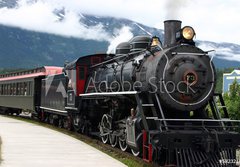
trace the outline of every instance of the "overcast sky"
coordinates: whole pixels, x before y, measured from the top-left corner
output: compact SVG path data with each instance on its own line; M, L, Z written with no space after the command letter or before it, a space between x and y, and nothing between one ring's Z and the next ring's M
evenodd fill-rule
M78 19L76 14L83 13L92 14L102 16L109 16L127 18L149 26L151 26L163 29L163 21L167 19L177 19L182 20L182 24L192 26L196 32L196 38L199 40L205 40L219 42L228 42L240 44L240 0L42 0L34 5L30 5L26 3L29 0L20 0L20 6L16 9L0 9L0 23L38 31L44 31L58 34L74 36L82 38L89 35L102 33L100 40L110 35L103 31L101 25L87 29L82 25L77 23ZM67 19L62 23L56 22L57 17L51 14L54 9L60 9L64 6L67 11L66 16Z

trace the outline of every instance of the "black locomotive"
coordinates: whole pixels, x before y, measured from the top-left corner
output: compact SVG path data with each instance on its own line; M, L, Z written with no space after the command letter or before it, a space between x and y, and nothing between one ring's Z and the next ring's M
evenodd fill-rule
M221 94L214 93L216 81L215 69L211 58L208 53L195 46L193 39L195 35L194 29L189 26L181 27L181 21L169 20L164 22L164 44L162 44L158 37L142 36L133 37L130 41L119 44L116 49L116 54L98 54L81 57L73 62L66 64L61 74L51 75L45 74L39 81L42 86L36 90L41 97L37 96L38 103L33 104L35 110L32 114L41 120L70 129L74 129L79 132L92 135L98 135L104 143L109 143L114 147L119 146L121 150L125 151L129 148L135 156L142 156L145 161L152 162L161 166L177 166L181 167L204 166L237 166L236 153L239 148L240 142L239 125L240 121L230 120ZM19 112L22 108L1 105L6 112L10 108ZM3 80L8 76L2 76Z

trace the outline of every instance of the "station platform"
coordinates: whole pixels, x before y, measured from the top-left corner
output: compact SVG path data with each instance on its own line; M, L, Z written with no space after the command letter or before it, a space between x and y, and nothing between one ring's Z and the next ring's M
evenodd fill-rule
M76 139L69 136L53 130L29 123L1 116L0 115L0 136L2 140L1 154L2 160L0 163L0 167L68 167L127 167L125 165L106 154Z

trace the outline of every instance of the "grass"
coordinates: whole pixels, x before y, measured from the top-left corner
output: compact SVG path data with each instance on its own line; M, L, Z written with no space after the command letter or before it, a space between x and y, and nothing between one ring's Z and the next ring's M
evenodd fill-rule
M144 162L141 158L135 157L133 157L133 155L127 152L123 152L119 149L113 148L109 145L104 144L100 141L81 134L56 127L53 126L48 124L39 122L34 120L18 117L6 116L8 117L23 121L28 122L33 124L42 126L59 132L63 133L79 140L101 151L116 159L129 167L151 167L154 165Z

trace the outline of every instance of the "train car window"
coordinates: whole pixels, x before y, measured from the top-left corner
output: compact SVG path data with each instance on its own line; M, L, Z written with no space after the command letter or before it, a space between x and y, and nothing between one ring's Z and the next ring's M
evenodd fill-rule
M6 84L6 95L8 95L8 84Z
M13 84L10 84L10 95L13 95Z
M23 83L20 83L20 95L23 95Z
M11 85L7 84L7 95L11 94L10 93L10 86Z
M5 84L3 84L3 95L5 95Z
M21 95L21 83L18 83L17 86L17 95Z
M8 92L8 84L6 84L6 95L10 94Z
M16 95L19 95L20 93L20 83L17 83L16 86Z
M21 95L21 88L22 84L20 83L18 83L18 95Z
M29 95L27 93L27 82L24 82L24 96L25 96Z
M29 95L30 97L31 93L31 82L27 82L27 95Z
M12 84L9 84L8 88L9 90L8 95L12 95Z
M101 62L101 58L99 57L92 57L91 60L91 65L97 64Z
M4 89L3 87L4 91L4 95L7 95L7 86L8 85L4 84Z
M33 90L32 92L33 88L33 83L31 82L29 82L29 95L33 96L31 95L33 95Z
M2 95L2 85L0 85L0 95Z
M7 93L7 86L8 85L4 84L4 95L8 94Z
M16 95L16 83L13 83L13 95Z
M79 80L84 80L85 78L85 67L79 67Z
M23 83L20 83L20 95L23 95Z

